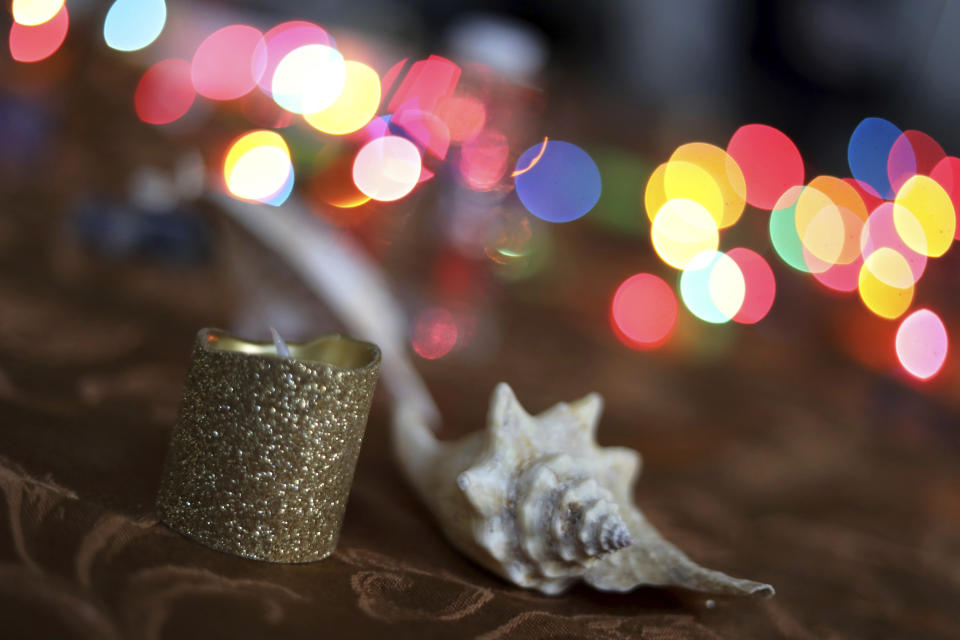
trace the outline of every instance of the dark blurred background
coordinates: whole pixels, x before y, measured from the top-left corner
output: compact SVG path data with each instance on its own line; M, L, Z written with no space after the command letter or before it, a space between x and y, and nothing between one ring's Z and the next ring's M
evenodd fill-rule
M854 126L867 115L880 115L904 127L925 130L949 150L960 144L960 135L952 122L960 106L960 79L953 70L960 53L960 7L947 1L913 2L846 0L712 2L708 0L647 1L549 2L370 2L335 0L318 5L312 2L246 2L237 4L284 18L312 19L324 24L354 28L419 47L422 52L449 52L451 36L463 22L482 16L512 19L544 44L548 56L543 85L551 97L573 86L583 98L646 110L650 115L606 123L624 135L665 138L665 130L689 140L732 130L744 122L765 122L790 132L817 172L839 174L845 171L845 145Z

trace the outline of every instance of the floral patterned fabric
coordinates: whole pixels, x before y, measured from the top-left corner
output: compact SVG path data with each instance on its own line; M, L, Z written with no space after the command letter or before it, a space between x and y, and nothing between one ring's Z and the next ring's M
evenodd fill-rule
M665 358L638 358L602 334L585 330L575 313L564 315L519 300L506 307L499 355L487 363L420 363L446 419L445 436L481 427L489 392L501 377L512 383L531 411L598 389L608 400L600 442L635 447L647 461L636 497L654 524L695 559L711 567L774 584L779 593L770 601L709 601L701 596L643 588L629 594L603 594L581 587L553 599L516 588L471 563L450 546L402 480L390 457L387 405L381 392L372 413L338 549L332 557L314 564L282 565L251 561L211 551L170 531L155 519L152 506L194 334L202 326L236 327L258 284L255 276L238 280L230 256L241 255L248 273L259 264L277 289L324 316L282 266L243 240L211 267L196 271L145 265L114 265L86 257L61 237L41 252L21 248L0 228L0 427L0 637L5 639L364 638L600 639L957 637L956 603L960 601L960 454L957 407L845 364L826 363L791 340L744 346L737 358L682 365Z

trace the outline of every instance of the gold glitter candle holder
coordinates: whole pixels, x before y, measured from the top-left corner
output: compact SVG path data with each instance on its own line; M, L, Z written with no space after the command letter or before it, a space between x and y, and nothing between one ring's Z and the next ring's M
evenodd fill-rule
M157 503L158 517L173 529L209 547L232 554L274 562L308 562L324 558L335 550L379 370L380 352L375 345L332 333L303 344L289 343L291 357L279 356L271 343L246 342L215 329L203 329L197 337L180 410L164 468Z

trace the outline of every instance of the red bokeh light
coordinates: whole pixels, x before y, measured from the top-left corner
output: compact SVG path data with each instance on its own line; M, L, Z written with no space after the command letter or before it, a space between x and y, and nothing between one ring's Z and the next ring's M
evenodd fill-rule
M920 131L914 130L907 130L896 140L890 149L887 162L887 170L889 182L894 193L898 191L909 178L915 175L929 175L938 162L947 156L941 146L930 136Z
M455 95L442 99L438 104L436 110L437 116L446 123L452 140L459 142L469 140L478 135L483 128L486 121L486 109L481 101L471 96L465 95Z
M186 114L197 96L191 80L191 67L189 62L182 59L172 58L159 61L146 71L137 85L134 96L134 104L137 115L143 122L160 125L174 122Z
M676 296L670 286L662 279L649 273L641 273L630 277L621 284L614 295L611 310L611 321L615 334L625 345L638 349L654 349L662 345L672 333L677 321L678 306Z
M414 62L389 101L388 111L395 112L404 108L417 109L433 112L440 101L453 93L461 74L461 68L451 61L440 56L432 55L427 59ZM384 77L382 84L383 90L386 94L392 84L395 66Z
M776 283L772 269L764 258L753 250L741 247L729 250L725 253L738 264L745 281L745 297L740 309L731 320L743 324L754 324L763 319L769 312L775 299Z
M417 144L425 155L428 154L440 160L445 160L450 145L451 137L446 125L440 118L430 112L417 109L403 109L393 114L390 120L389 129Z
M231 100L241 97L249 92L255 87L264 68L264 64L254 64L255 52L262 51L263 33L251 26L238 24L224 27L210 34L197 48L192 61L191 76L194 87L199 94L212 100Z
M508 167L509 147L507 138L498 131L488 129L461 146L459 164L460 173L469 187L478 191L488 191L494 188L505 174Z
M930 172L929 176L940 184L949 195L954 207L955 213L958 217L958 223L960 223L960 158L948 156L938 162L934 169ZM955 232L955 239L960 240L960 224L957 224Z
M444 308L431 308L421 311L414 320L411 341L414 351L423 358L431 360L438 359L448 354L458 342L458 329L453 315Z
M854 189L860 197L864 204L867 211L872 211L885 201L874 193L868 192L859 181L851 177L842 178L842 180Z
M805 247L803 251L805 262L811 270L811 274L816 280L829 289L839 292L846 293L858 290L860 272L863 264L863 256L857 256L852 262L845 264L840 263L830 264L812 255Z
M16 22L12 22L9 38L9 47L12 58L19 62L37 62L45 59L54 54L65 40L69 26L69 16L65 3L55 16L48 21L34 26L25 26Z
M761 124L749 124L741 127L733 134L726 150L741 168L746 184L746 200L750 205L767 210L773 209L781 195L789 188L804 183L804 170L803 161L799 151L790 138L776 128Z

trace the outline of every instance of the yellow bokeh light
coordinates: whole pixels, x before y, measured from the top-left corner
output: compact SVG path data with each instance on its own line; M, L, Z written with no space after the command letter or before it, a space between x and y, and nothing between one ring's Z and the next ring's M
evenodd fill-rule
M42 24L52 19L60 10L64 4L64 0L13 0L12 9L14 21L24 26L34 26Z
M223 174L227 188L232 195L242 199L261 201L267 201L282 190L291 176L292 168L289 149L281 136L274 131L258 130L246 134L235 141L231 146L225 158Z
M894 202L892 215L895 233L907 248L924 256L932 256L927 244L927 232L920 220L911 210Z
M655 168L648 179L645 189L644 196L644 203L646 214L651 223L655 221L656 216L660 209L667 200L664 184L667 163L663 163Z
M880 281L889 286L901 289L906 289L914 285L915 279L908 263L904 256L893 248L883 247L870 254L864 264L864 268Z
M874 252L865 260L860 272L858 286L860 296L867 308L880 317L894 319L903 314L909 307L912 301L914 292L913 276L908 261L898 252L886 246Z
M305 115L306 122L321 132L333 135L343 135L357 131L366 125L375 115L379 107L381 95L381 86L379 76L371 67L356 61L345 61L345 82L342 92L334 103L322 111Z
M671 200L682 199L698 203L710 214L719 229L724 213L724 197L712 175L699 166L690 162L672 160L657 167L649 178L645 192L645 206L648 217L653 222L666 203Z
M703 251L715 251L719 244L719 235L716 220L702 204L688 199L675 199L665 202L655 216L651 229L651 238L655 251L666 264L677 269L685 269L691 260Z
M371 198L362 193L350 198L343 198L339 200L332 200L327 203L333 206L342 209L349 209L358 207L369 202Z
M795 209L795 222L798 235L807 251L820 263L815 271L821 271L835 264L849 264L860 256L860 242L863 226L868 216L865 204L854 188L842 180L831 176L819 176L802 189Z
M832 176L822 175L816 177L809 182L809 186L826 195L838 206L849 210L864 221L868 216L867 207L860 195L852 185L842 179Z
M947 251L953 242L956 228L956 214L950 197L941 185L928 176L914 175L906 181L896 195L894 214L894 224L898 234L906 245L912 250L930 257L939 257Z
M843 221L839 208L828 196L817 189L807 186L800 192L795 211L795 223L798 235L805 249L816 258L824 263L819 270L823 270L838 262L843 247L844 233Z
M722 148L707 143L695 142L682 145L676 149L670 158L671 162L688 162L696 165L704 170L712 177L722 196L722 210L718 225L720 229L729 227L736 223L744 211L746 192L746 184L742 171L734 159ZM668 170L668 182L672 182L671 178L672 170Z

